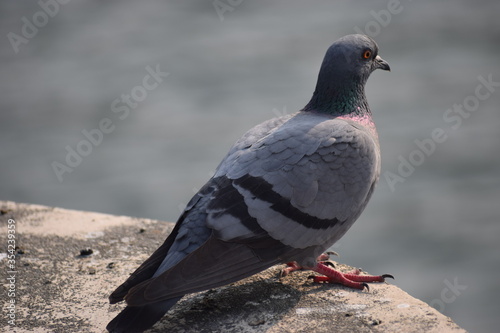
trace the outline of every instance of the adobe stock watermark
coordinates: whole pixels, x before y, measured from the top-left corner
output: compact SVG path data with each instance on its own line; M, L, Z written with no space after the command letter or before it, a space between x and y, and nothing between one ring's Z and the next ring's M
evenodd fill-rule
M39 30L47 25L50 19L55 17L59 13L60 5L64 5L70 2L72 0L40 0L38 3L40 10L34 13L30 18L25 16L21 17L22 26L20 30L21 34L20 35L10 31L6 36L16 54L19 52L21 45L26 44L38 34Z
M433 307L440 312L443 313L447 304L450 304L456 301L457 297L461 295L463 291L464 291L469 287L465 285L460 285L458 282L458 277L455 277L451 283L448 279L444 280L445 287L441 290L439 299L438 297L429 302L429 305Z
M436 151L438 144L445 142L449 137L446 130L441 127L436 127L431 132L429 136L421 140L417 139L413 140L416 146L407 156L399 155L398 158L399 164L397 168L397 172L388 171L384 172L384 177L392 192L394 192L397 184L402 183L415 172L416 168L421 165ZM469 95L459 104L454 104L452 108L447 109L443 114L443 121L453 130L457 130L461 127L464 120L469 118L479 107L481 102L491 97L498 87L500 87L500 82L494 81L491 73L486 78L482 76L478 76L477 80L479 81L474 90L473 94Z
M232 12L245 0L213 0L212 4L221 22L225 21L224 20L224 14L227 12Z
M386 8L378 11L371 10L369 13L375 19L366 23L363 30L357 26L354 27L355 33L367 35L371 37L375 37L380 34L383 28L387 27L390 23L394 15L401 13L404 8L399 0L388 0Z
M52 168L59 181L62 182L66 173L70 173L82 163L84 157L89 156L92 152L94 147L98 146L103 142L105 135L113 132L116 128L115 124L111 118L103 117L98 123L96 128L90 130L84 129L81 132L84 138L78 142L74 148L69 145L65 146L66 154L64 162L54 161L51 164ZM146 99L149 93L159 86L169 74L168 72L162 72L157 64L155 68L148 65L145 69L147 73L144 77L141 84L133 87L129 94L124 94L112 101L110 108L112 113L120 120L124 120L129 116L132 109L136 109L140 103Z
M7 323L11 326L16 326L16 317L17 307L16 294L17 290L16 285L17 280L16 259L16 221L13 219L8 219L7 228L7 264L6 291L8 299L7 300L6 310Z

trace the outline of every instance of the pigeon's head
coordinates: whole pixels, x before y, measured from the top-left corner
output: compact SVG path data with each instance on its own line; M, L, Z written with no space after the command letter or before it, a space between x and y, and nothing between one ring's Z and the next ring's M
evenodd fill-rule
M339 39L332 44L327 51L322 64L318 78L316 89L311 100L304 110L314 110L332 113L348 113L359 107L363 109L368 109L368 107L364 93L364 87L367 80L370 75L374 70L379 69L390 71L390 65L378 55L378 47L374 40L368 36L357 34L345 36Z
M368 36L357 34L345 36L334 42L327 51L320 71L320 76L324 76L325 80L334 80L338 81L342 79L348 81L364 84L372 72L376 69L380 69L390 71L390 65L378 55L378 46L374 40Z

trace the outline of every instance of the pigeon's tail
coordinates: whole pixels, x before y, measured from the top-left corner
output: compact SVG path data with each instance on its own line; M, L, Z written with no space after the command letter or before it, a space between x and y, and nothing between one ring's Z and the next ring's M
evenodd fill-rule
M110 332L116 333L127 332L142 332L151 327L174 305L179 301L181 297L177 297L156 303L152 303L144 306L128 306L121 312L107 325L106 329Z

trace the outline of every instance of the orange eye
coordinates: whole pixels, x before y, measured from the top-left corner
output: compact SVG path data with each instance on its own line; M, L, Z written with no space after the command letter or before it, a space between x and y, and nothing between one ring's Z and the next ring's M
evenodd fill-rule
M366 50L365 52L364 50L363 57L365 59L369 59L371 57L372 53L370 50Z

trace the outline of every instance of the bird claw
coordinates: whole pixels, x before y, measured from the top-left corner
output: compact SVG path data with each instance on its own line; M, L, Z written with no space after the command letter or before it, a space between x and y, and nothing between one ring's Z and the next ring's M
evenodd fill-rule
M334 251L326 251L328 252L324 252L328 255L333 255L339 257L341 256L336 252Z
M299 266L297 262L289 262L285 265L289 266L281 270L280 275L279 277L282 278L295 271L304 269L302 268L304 267Z
M293 272L298 270L302 270L305 269L296 262L294 260L293 262L289 262L285 264L289 267L287 267L281 270L279 277L280 278L284 277ZM333 255L339 256L336 252L332 251L328 251L328 252L323 253L316 258L317 262L321 263L328 266L335 268L335 264L329 261L327 261L331 258L328 256Z
M335 264L333 262L327 261L322 261L321 263L327 266L329 266L333 268L335 268Z
M326 276L311 275L307 277L309 278L307 279L313 279L314 284L315 283L338 283L345 286L356 289L364 290L366 288L368 292L370 291L369 286L368 284L364 282L360 283L357 283L353 281L349 281L352 283L349 285L347 285L341 281L340 281L335 278L330 277Z
M370 290L367 282L385 282L385 278L393 278L393 276L389 274L385 274L380 276L365 275L361 275L361 270L357 269L350 272L344 273L327 266L323 263L319 263L312 269L323 276L312 276L314 282L336 283L352 288L362 290L367 289L368 292Z
M395 278L389 274L384 274L379 276L367 275L362 275L362 270L357 268L345 273L343 273L335 269L334 263L325 260L329 259L328 255L335 253L327 252L320 255L317 259L318 262L314 268L308 267L304 268L296 262L291 262L287 263L287 267L282 270L280 274L280 278L285 276L296 270L310 269L322 275L312 275L308 276L308 279L312 279L316 283L337 283L347 287L360 290L365 290L370 291L367 282L385 282L385 278Z
M328 252L323 253L318 256L316 260L319 262L321 262L326 261L330 259L330 255L334 255L338 257L339 256L336 252L332 251L328 251Z

